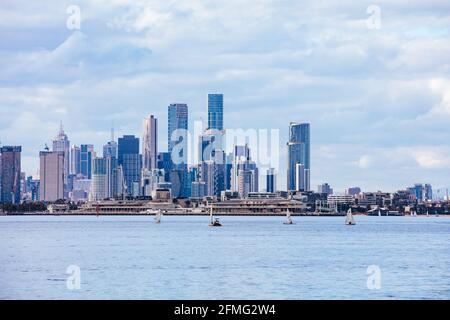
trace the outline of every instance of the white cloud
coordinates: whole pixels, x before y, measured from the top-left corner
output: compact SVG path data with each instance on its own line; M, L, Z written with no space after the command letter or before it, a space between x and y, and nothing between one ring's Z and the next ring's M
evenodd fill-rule
M167 105L172 102L188 102L191 120L206 116L205 94L212 91L225 93L225 124L230 127L279 128L282 142L287 140L287 126L290 121L308 121L312 123L313 163L313 180L334 182L338 188L353 184L371 187L409 184L411 179L428 179L441 184L448 171L447 153L443 148L450 140L450 114L449 39L450 5L445 1L379 1L382 12L382 30L368 30L365 25L367 3L345 0L338 3L311 1L233 1L86 0L78 1L82 16L82 31L72 32L66 29L66 7L72 2L7 0L0 5L0 107L0 131L2 143L23 144L27 171L34 172L31 160L40 146L52 139L62 118L73 143L93 142L98 148L107 139L110 125L114 125L122 133L140 134L141 117L153 112L160 118L161 140L164 145ZM280 178L280 187L284 187L285 178ZM29 129L14 129L21 124Z

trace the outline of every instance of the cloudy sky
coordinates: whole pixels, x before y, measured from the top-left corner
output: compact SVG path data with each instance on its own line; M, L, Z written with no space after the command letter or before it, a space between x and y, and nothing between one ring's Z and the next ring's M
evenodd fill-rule
M141 134L141 118L154 113L160 120L160 150L166 149L167 104L177 102L189 103L191 121L206 117L206 96L208 92L220 92L225 94L225 126L229 128L263 128L280 130L280 187L285 187L285 145L290 121L311 122L312 156L312 185L328 182L338 191L354 185L369 191L383 190L392 191L419 182L431 182L435 189L450 186L450 2L431 0L362 1L234 0L144 1L140 0L42 1L0 0L0 140L3 145L23 145L23 170L32 175L38 170L38 151L56 135L61 119L72 144L93 143L98 150L109 139L111 125L116 128L118 134ZM81 17L80 30L67 27L75 26L70 5L79 6Z

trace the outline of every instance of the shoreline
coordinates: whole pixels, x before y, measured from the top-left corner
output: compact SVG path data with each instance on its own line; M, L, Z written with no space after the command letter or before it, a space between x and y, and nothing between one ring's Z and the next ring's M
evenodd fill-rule
M0 218L2 216L99 216L154 216L154 214L134 213L110 213L106 214L88 213L11 213L9 214L0 214ZM231 216L260 217L285 217L285 214L263 213L214 213L214 216L222 217ZM304 217L345 217L347 213L335 214L327 214L305 213L291 213L291 216ZM209 213L164 213L163 216L197 216L202 217L209 216ZM389 215L388 217L417 217L421 218L432 217L450 217L450 215L438 215L440 216L432 215L427 216L425 215L420 215L414 216L402 214L395 215ZM354 213L353 215L356 216L379 217L376 215L371 215ZM381 217L387 217L385 214Z

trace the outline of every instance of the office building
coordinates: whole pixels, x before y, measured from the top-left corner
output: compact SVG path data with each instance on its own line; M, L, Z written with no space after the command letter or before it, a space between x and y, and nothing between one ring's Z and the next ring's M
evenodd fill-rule
M354 196L358 194L362 191L360 187L351 187L347 189L346 188L345 193L347 195Z
M73 145L72 146L70 152L70 174L75 175L77 175L81 173L81 151L80 147Z
M157 144L158 140L157 133L157 120L152 114L150 116L144 119L143 122L142 148L143 168L148 170L157 169Z
M270 168L267 170L266 179L266 192L271 193L275 193L277 189L276 186L276 175L275 170L274 168Z
M91 179L92 177L92 161L96 156L94 149L94 146L90 144L82 144L80 147L80 173L87 179Z
M40 201L53 202L64 198L64 152L58 152L40 151Z
M0 202L5 203L10 203L19 204L21 200L21 154L22 148L19 146L4 146L0 148Z
M172 151L175 145L183 142L182 148L178 148L186 150L183 154L175 155L176 158L182 160L181 162L187 163L187 154L188 122L188 108L187 104L170 104L168 107L168 151L172 156L174 158L174 155L172 155ZM181 163L177 159L172 159L176 164Z
M223 118L223 111L224 107L223 100L223 94L208 94L208 129L213 129L222 131L224 129Z
M333 194L333 190L329 184L327 183L319 185L318 186L318 193L327 194L327 195L331 195Z
M90 196L90 201L100 201L108 198L107 172L106 165L106 158L95 158L92 162L92 180Z
M235 146L234 149L233 165L231 171L231 191L238 192L239 196L243 198L247 197L249 193L258 192L259 187L258 183L259 177L259 173L255 163L251 161L250 152L248 145L243 146Z
M306 123L298 124L300 123L291 123L289 129L288 156L287 185L288 191L310 191L310 124Z
M140 194L140 183L142 163L142 159L139 153L139 138L137 138L133 135L126 135L119 139L118 146L118 164L122 166L122 171L125 189L124 194L133 195ZM137 186L138 190L134 190Z
M68 198L68 192L71 190L68 190L68 179L70 171L70 142L67 136L64 131L63 126L61 121L59 132L53 141L53 152L62 152L64 155L64 198Z

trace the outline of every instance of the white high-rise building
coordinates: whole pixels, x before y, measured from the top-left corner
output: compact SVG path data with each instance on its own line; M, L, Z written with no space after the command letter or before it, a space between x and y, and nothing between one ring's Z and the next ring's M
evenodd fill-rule
M251 161L250 150L247 145L243 146L234 146L234 154L232 167L231 172L231 190L239 193L239 197L243 198L247 197L250 192L259 192L259 176L258 169L255 163Z
M157 169L157 119L152 115L144 119L143 124L142 150L143 164L143 168L148 170Z
M68 179L70 168L70 142L68 138L63 129L63 126L61 121L59 133L58 134L55 138L53 142L53 152L63 152L64 156L64 194L66 198L70 190L67 190Z
M92 180L90 198L91 201L99 201L104 199L108 197L108 181L106 166L106 158L95 158L92 162Z

